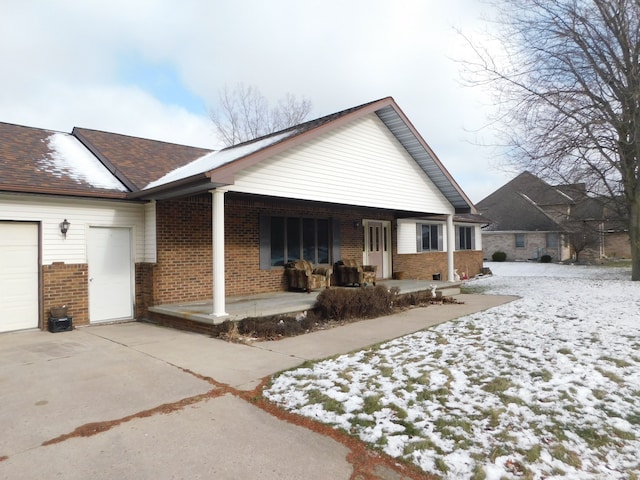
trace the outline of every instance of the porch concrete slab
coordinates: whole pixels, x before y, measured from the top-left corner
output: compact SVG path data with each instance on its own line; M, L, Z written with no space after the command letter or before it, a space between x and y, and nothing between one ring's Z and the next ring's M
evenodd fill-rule
M164 404L210 391L212 385L160 360L106 339L91 334L89 329L77 329L69 332L54 333L34 331L0 335L0 424L2 432L0 436L0 456L10 456L37 447L46 441L71 431L84 424L122 418Z
M165 304L153 306L148 309L152 312L163 314L207 324L217 324L229 319L234 321L249 317L260 317L285 314L293 314L312 309L321 290L315 290L310 292L292 291L285 291L229 297L226 298L226 310L227 316L217 317L212 316L213 306L213 301L199 301L176 304ZM401 294L425 291L429 291L434 285L444 296L459 294L461 282L434 281L407 279L405 280L382 280L377 283L389 288L398 288Z
M332 439L275 418L245 401L229 395L194 404L173 413L145 418L137 418L100 434L85 438L72 438L62 443L19 453L0 463L0 478L63 478L68 480L101 479L210 479L233 480L247 478L270 480L299 480L350 479L353 469L346 459L348 449Z

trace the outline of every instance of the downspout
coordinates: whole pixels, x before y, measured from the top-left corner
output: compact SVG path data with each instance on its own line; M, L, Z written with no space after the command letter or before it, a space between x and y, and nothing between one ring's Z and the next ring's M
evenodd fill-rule
M226 311L225 292L225 248L224 225L224 196L227 190L218 188L209 192L212 194L212 228L213 272L213 310L211 315L216 318L228 316Z
M454 261L455 239L455 232L453 222L453 215L447 215L446 229L447 233L447 279L450 283L454 281Z

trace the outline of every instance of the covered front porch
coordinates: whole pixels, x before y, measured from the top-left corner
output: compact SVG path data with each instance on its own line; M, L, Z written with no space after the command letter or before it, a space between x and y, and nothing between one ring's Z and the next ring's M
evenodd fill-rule
M212 301L202 301L157 305L149 308L148 320L166 323L167 317L177 320L181 319L199 324L209 325L220 323L225 320L237 321L249 317L263 317L282 314L295 314L313 308L317 297L322 290L315 290L310 293L291 291L283 291L251 295L233 296L226 298L227 317L212 316ZM401 294L405 294L432 290L432 285L436 285L436 291L443 296L459 295L461 282L433 281L407 279L405 280L380 280L377 285L383 285L389 288L395 287L399 288ZM336 288L359 288L357 287L332 287Z

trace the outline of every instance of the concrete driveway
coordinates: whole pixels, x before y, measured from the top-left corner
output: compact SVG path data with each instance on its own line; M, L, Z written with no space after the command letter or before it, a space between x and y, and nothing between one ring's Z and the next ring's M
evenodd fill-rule
M248 478L271 479L397 479L410 478L390 469L377 468L374 476L359 475L348 446L335 439L279 419L244 399L242 392L252 391L266 376L310 360L347 352L510 301L513 297L462 295L463 305L432 306L275 342L261 342L253 346L233 344L203 336L136 322L83 328L59 333L32 331L0 335L0 478L128 479L203 478L229 479Z

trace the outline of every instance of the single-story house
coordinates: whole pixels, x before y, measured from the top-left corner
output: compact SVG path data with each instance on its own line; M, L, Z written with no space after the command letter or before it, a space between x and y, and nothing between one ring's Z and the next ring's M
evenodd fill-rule
M482 228L483 255L490 260L495 251L505 252L509 261L539 260L544 255L549 255L554 262L575 259L577 252L581 258L598 259L605 257L630 258L630 246L628 233L624 228L624 224L603 199L588 195L584 184L574 184L551 185L526 170L476 204L478 211L491 221Z
M301 257L319 265L332 265L344 258L378 266L378 277L389 280L401 271L405 278L454 280L454 269L472 276L482 270L481 220L474 206L393 99L389 97L310 121L242 144L215 151L75 127L70 134L0 122L0 291L4 307L0 331L46 327L50 307L66 305L75 325L148 318L150 306L213 299L212 319L223 321L227 296L274 292L287 289L283 264Z

